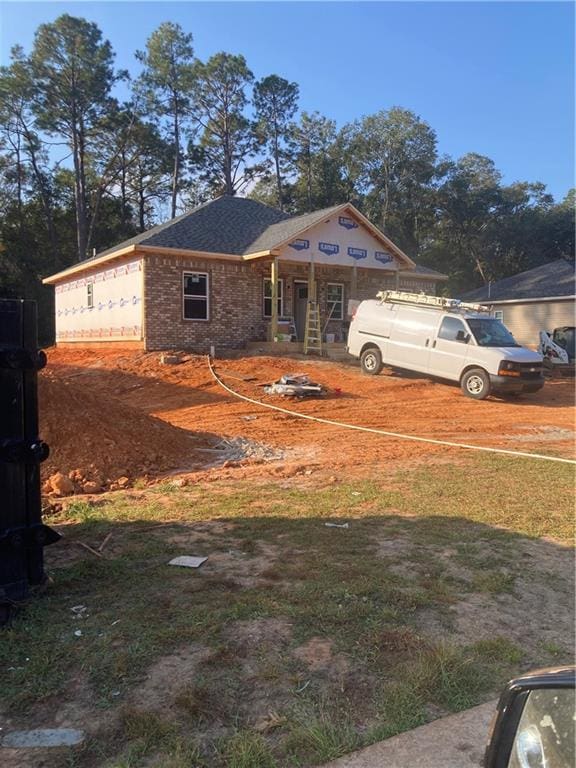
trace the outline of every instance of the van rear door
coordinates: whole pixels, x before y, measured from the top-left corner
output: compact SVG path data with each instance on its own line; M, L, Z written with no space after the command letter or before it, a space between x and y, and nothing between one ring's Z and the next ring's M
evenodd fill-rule
M445 314L440 321L434 338L431 343L429 362L429 373L436 376L452 380L458 381L465 365L468 354L468 344L471 339L471 335L461 318Z

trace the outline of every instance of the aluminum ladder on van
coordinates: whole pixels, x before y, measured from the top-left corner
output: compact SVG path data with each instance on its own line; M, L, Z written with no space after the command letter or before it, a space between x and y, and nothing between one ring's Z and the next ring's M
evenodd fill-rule
M322 332L320 320L320 312L318 302L314 300L308 300L306 311L306 318L303 350L305 355L313 352L322 355Z
M480 304L466 303L456 299L435 296L422 293L415 293L391 290L388 290L377 293L377 298L383 303L387 302L423 306L450 312L469 311L481 313L482 312L490 313L489 307Z

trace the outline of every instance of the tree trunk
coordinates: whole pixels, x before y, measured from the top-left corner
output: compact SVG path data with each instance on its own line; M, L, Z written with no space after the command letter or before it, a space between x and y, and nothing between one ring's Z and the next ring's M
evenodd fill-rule
M85 150L84 137L82 127L78 128L74 125L72 133L73 145L73 154L75 178L75 190L77 241L77 252L78 260L80 261L86 258L88 234L87 229L86 198L85 170L84 163Z
M277 128L275 126L274 139L274 157L276 172L278 202L279 209L283 212L283 202L282 183L280 169L279 157L278 134Z
M141 183L138 193L139 215L139 222L140 232L144 232L146 227L145 226L145 198L143 185Z
M179 183L180 161L180 137L179 114L179 108L177 96L175 93L174 98L174 149L175 153L172 183L171 204L171 218L175 218L177 207L177 199Z

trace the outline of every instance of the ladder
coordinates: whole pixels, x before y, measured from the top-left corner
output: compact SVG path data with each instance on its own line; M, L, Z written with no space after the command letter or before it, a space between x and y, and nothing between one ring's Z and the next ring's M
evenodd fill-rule
M480 304L466 303L456 299L427 295L423 293L415 293L392 290L378 292L377 297L381 302L399 303L423 306L451 312L468 311L481 313L482 312L490 313L489 307Z
M314 352L320 355L322 354L322 334L320 324L320 313L317 301L309 299L307 303L304 342L304 354L308 354Z

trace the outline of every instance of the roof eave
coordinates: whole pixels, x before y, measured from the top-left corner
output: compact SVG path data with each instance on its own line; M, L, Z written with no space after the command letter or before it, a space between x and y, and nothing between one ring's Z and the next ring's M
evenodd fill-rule
M489 305L502 304L524 304L528 303L551 302L576 300L576 295L560 295L558 296L529 297L524 298L504 299L493 299L489 298L479 299L477 300Z
M67 269L43 279L43 284L49 285L56 284L76 274L99 266L126 255L141 255L154 254L183 257L207 259L216 259L236 261L242 261L242 255L211 252L135 244L126 247L99 257L75 264Z
M111 253L80 262L62 271L49 276L43 279L42 283L46 285L55 284L68 277L91 268L96 267L109 261L116 258L133 253L140 250L140 246L132 244Z

